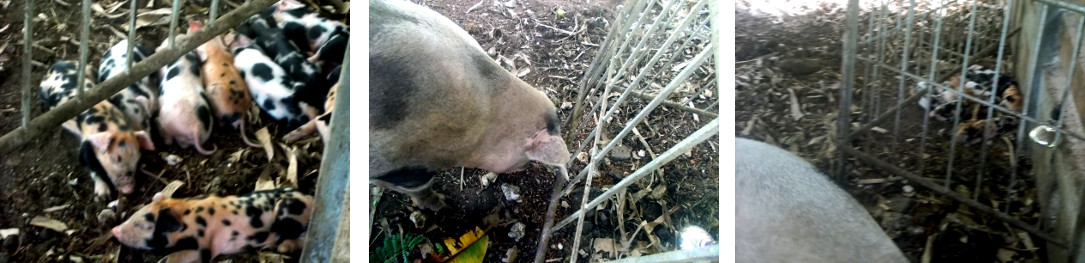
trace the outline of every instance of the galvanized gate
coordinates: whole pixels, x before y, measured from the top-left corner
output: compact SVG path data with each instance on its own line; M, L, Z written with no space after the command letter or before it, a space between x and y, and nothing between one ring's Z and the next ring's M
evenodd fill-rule
M848 4L847 25L844 38L843 74L837 135L839 158L834 165L837 176L854 176L856 165L895 175L982 212L1045 240L1052 261L1076 260L1081 242L1081 227L1076 227L1082 191L1076 187L1084 174L1073 172L1064 167L1082 155L1074 153L1083 142L1080 116L1070 93L1077 94L1081 82L1072 80L1082 77L1079 57L1085 19L1082 4L1048 0L1014 0L992 1L961 0L905 1L853 1ZM1039 224L1027 223L1012 215L1015 198L1038 198L1044 212ZM1008 80L999 76L1015 76L1019 98L1001 90ZM1025 196L1033 186L1040 188L1038 196ZM979 65L988 70L983 75L972 65ZM1068 45L1056 45L1060 36ZM1036 180L1035 186L1024 182Z

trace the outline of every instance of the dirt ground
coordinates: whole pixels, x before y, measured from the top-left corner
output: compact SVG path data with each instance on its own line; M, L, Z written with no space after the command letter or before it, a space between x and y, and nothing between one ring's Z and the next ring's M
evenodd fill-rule
M0 200L0 229L19 229L19 234L3 238L0 247L0 262L157 262L161 255L124 248L112 238L108 231L114 223L99 222L99 212L106 208L108 201L95 201L93 197L93 183L77 159L78 137L67 132L57 129L33 140L11 154L0 157ZM280 186L289 165L287 147L297 147L297 164L298 188L305 193L313 193L323 149L323 142L315 134L289 146L274 139L288 133L266 119L259 123L250 123L249 137L256 140L252 132L267 126L275 144L274 159L269 161L264 149L250 148L241 143L236 132L228 128L216 127L208 144L215 144L219 149L211 156L198 155L194 150L165 145L155 134L156 152L144 151L141 162L144 170L159 177L142 176L133 195L120 197L119 215L127 215L145 203L169 181L177 180L186 183L174 193L174 197L187 197L202 194L234 195L252 192L261 176ZM78 1L36 1L35 12L40 18L35 18L33 60L37 62L30 79L31 91L31 118L45 111L37 96L37 85L48 66L59 60L78 60L78 46L80 23L80 9ZM22 48L24 1L0 1L0 64L0 133L6 133L18 127L21 120L21 70L24 53ZM128 19L128 2L115 0L93 1L103 6L109 14L123 14L112 18L98 14L92 16L89 52L89 65L96 68L103 52L123 37ZM168 28L168 24L139 27L135 41L153 49L166 39ZM183 33L189 19L207 20L207 1L186 1L181 10L179 31ZM69 230L64 233L29 224L38 215L64 223ZM219 256L216 261L255 262L259 259L256 253L243 253L233 256ZM170 1L139 1L141 12L170 7ZM220 15L225 14L242 2L238 1L222 1ZM164 158L172 154L182 159L176 166L168 165ZM115 4L122 6L110 11Z
M813 8L809 13L778 18L744 8L752 1L741 1L736 7L736 136L749 138L780 146L808 159L822 171L831 174L837 151L835 147L841 62L841 40L844 32L845 18L843 7L831 4ZM863 203L910 260L916 262L926 255L934 262L1043 262L1045 255L1041 242L1032 243L1037 238L983 213L863 162L849 159L846 177L832 179ZM1018 158L1015 171L1010 162L1010 149L999 139L988 148L985 160L981 160L981 148L979 144L957 147L950 190L971 197L977 189L979 202L1003 210L1010 206L1009 214L1030 224L1038 224L1039 212L1029 158ZM884 130L867 132L852 141L852 145L861 151L942 184L947 170L951 123L931 121L925 149L921 149L923 110L915 104L902 107L899 128L894 129L892 120L877 124ZM897 102L897 79L889 75L884 81L893 88L872 89L859 84L854 96L852 121L866 125L874 115L857 111L868 98L879 97L885 106ZM993 66L992 58L975 58L976 63ZM869 17L862 14L860 32L865 32ZM973 188L979 174L985 175L980 188ZM860 79L869 82L867 70L860 68ZM907 82L906 87L913 87L915 82ZM946 32L954 32L947 23Z
M575 103L579 84L609 29L606 23L613 23L621 1L520 0L502 2L504 6L493 6L494 2L469 0L433 0L420 3L448 17L468 31L491 56L513 58L520 68L526 67L532 70L520 78L545 92L556 104ZM555 171L538 164L533 164L524 171L499 175L495 181L484 187L479 179L485 170L453 168L443 171L435 178L434 189L448 197L450 207L438 213L423 211L426 219L419 228L409 219L416 210L406 195L385 190L376 205L370 240L371 254L389 234L405 233L424 236L427 243L440 243L447 238L455 238L478 226L484 228L495 219L502 222L489 229L490 245L484 262L503 262L511 249L518 251L515 262L527 262L533 260L556 176ZM617 255L602 255L590 245L593 239L608 238L621 241L622 233L636 241L631 249L652 253L675 250L676 231L687 225L701 226L718 240L718 216L719 153L714 136L665 166L662 174L630 187L628 193L656 190L664 194L657 198L645 198L628 208L622 224L612 204L587 216L579 250L582 261L597 257L614 259ZM695 121L690 113L669 109L664 106L656 110L639 128L656 154L661 153L711 119L704 116ZM592 182L592 197L601 193L600 187L611 186L652 158L637 156L645 147L630 135L622 148L637 157L628 160L610 161L602 167L606 173ZM575 228L575 223L559 231L551 238L545 259L569 261ZM628 101L609 128L609 136L613 136L647 101L633 98ZM561 199L557 219L563 219L578 207L583 193L579 187ZM592 128L580 130L561 129L567 142L573 141L571 151L580 146ZM502 183L520 188L521 202L506 201L501 190ZM650 222L663 217L667 222L651 231L650 237L642 231L632 236L642 221ZM514 222L525 223L525 233L519 241L507 236ZM698 109L706 108L719 98L692 100ZM711 76L699 71L691 80L716 81ZM585 27L584 31L571 36L551 29L545 26L571 31ZM586 164L575 160L569 174L576 175ZM572 108L559 107L559 115L565 121L572 113ZM719 87L695 81L691 86ZM422 258L418 252L412 251L410 259ZM566 13L562 19L557 16L558 9ZM595 126L594 121L584 118L588 125ZM658 238L656 245L650 245L652 238ZM467 12L476 3L479 7Z

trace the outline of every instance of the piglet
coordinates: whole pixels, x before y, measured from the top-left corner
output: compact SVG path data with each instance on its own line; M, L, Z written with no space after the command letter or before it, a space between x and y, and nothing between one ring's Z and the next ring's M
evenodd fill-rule
M295 81L287 74L285 70L268 57L258 48L252 45L252 40L239 33L231 44L234 57L234 62L257 105L261 108L262 112L279 122L283 123L290 129L295 128L316 117L319 113L319 109L312 104L299 100L297 92L305 89L305 84Z
M406 1L370 1L370 53L369 60L370 178L380 186L408 194L416 204L426 209L437 210L444 206L441 196L430 189L435 170L456 166L479 168L500 174L520 170L531 160L558 167L562 173L570 156L559 130L560 121L553 103L546 95L503 69L485 53L478 43L452 21L436 12Z
M213 117L204 92L203 81L200 76L201 70L200 60L194 51L190 51L174 62L161 69L162 80L160 88L160 95L159 102L161 106L156 121L158 125L158 130L167 145L171 145L175 139L182 148L193 146L200 154L211 155L215 150L206 150L201 146L210 137L213 127ZM164 41L157 51L166 48L168 42Z
M155 115L158 108L157 104L158 90L153 88L158 82L158 73L152 73L130 85L120 92L109 98L111 103L125 113L135 130L146 130L151 128L151 118ZM131 54L127 53L128 40L121 40L110 48L103 56L98 71L98 83L127 71L127 57L131 55L133 59L133 65L145 59L153 53L151 50L137 43L135 44Z
M281 0L277 5L277 9L273 16L279 27L283 29L287 37L293 40L304 37L305 41L303 51L311 50L316 53L307 59L315 63L320 61L329 62L334 66L342 62L349 37L349 33L346 25L340 22L321 17L316 13L309 10L301 3L296 0ZM300 48L304 43L297 43Z
M250 249L275 248L278 253L290 253L300 251L313 207L313 198L290 187L252 192L243 196L201 196L185 199L173 199L158 193L153 196L151 202L134 213L123 223L111 229L113 236L123 245L139 249L171 253L168 262L210 262L219 255L230 255Z
M234 59L232 54L227 52L227 48L221 36L217 36L198 47L194 50L202 62L201 72L203 77L203 85L214 115L220 123L227 124L240 131L240 136L245 144L251 147L262 148L262 146L251 141L246 135L245 129L248 111L252 106L252 102L247 85L234 65ZM203 26L202 22L191 20L188 32L192 33Z
M117 190L124 194L132 194L136 184L135 176L141 156L140 149L155 150L149 135L143 131L134 129L123 112L106 99L78 115L75 120L66 121L64 127L80 136L81 142L78 152L81 163L90 170L90 175L95 183L94 191L97 199L103 199L110 196ZM45 75L39 87L39 95L43 103L50 109L74 98L76 83L79 74L74 62L61 61L53 65ZM94 88L94 80L87 76L84 87L87 92Z
M764 143L742 138L736 138L735 151L736 181L736 232L736 262L909 262L862 205L820 173L808 162L785 150Z

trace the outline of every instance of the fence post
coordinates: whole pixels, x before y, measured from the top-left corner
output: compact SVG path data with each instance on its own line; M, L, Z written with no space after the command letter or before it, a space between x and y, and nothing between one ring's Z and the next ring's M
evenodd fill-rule
M24 50L23 54L24 58L23 65L23 74L22 107L22 119L21 126L25 128L28 124L30 115L30 81L32 70L32 34L33 30L32 21L34 4L34 0L28 0L26 3L24 17Z
M327 262L332 258L333 246L339 226L339 219L342 214L349 181L349 148L350 140L349 114L350 79L349 42L340 74L340 83L330 124L328 140L325 146L316 188L314 207L303 249L301 262Z

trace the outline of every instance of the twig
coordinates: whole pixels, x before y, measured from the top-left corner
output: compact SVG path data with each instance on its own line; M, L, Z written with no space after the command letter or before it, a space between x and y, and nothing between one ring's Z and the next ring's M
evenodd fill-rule
M482 5L485 0L480 0L479 2L472 6L467 10L466 9L465 14L471 12Z
M539 26L545 27L570 36L575 36L585 31L583 30L578 31L580 32L574 32L558 28L552 26L546 25L542 23L537 20L535 20L536 25Z

